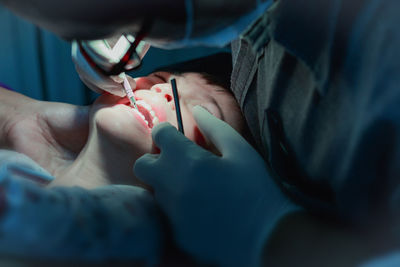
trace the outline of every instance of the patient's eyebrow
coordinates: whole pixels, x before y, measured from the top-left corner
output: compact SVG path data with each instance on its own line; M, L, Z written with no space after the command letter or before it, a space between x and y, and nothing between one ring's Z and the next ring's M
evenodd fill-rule
M215 87L215 92L222 93L231 93L229 91L223 88L218 88L220 87L216 88Z

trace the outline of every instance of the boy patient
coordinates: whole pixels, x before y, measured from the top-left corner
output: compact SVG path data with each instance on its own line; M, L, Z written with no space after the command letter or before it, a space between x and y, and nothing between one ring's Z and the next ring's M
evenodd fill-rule
M137 86L135 92L140 113L130 107L128 99L108 94L101 95L89 109L79 109L80 116L89 120L88 128L77 118L69 120L81 124L78 131L66 131L55 136L56 129L60 128L62 123L59 119L49 123L45 116L35 116L35 120L21 120L12 124L8 131L8 139L4 148L13 149L30 157L25 158L20 154L9 155L9 151L0 150L1 171L0 176L0 185L7 208L2 211L3 219L0 223L0 228L5 233L0 242L0 253L19 257L51 259L100 260L138 261L152 264L159 261L162 254L165 237L163 220L147 187L134 177L132 168L135 161L144 154L158 151L152 144L151 129L158 123L166 121L177 126L174 101L172 95L170 79L175 78L177 82L185 134L188 138L204 148L218 154L216 148L204 138L197 126L191 111L194 106L200 105L216 117L225 121L239 132L247 135L247 127L235 100L228 90L229 83L215 78L208 73L159 71L136 80ZM37 125L50 127L54 136L45 138L46 142L25 129L35 129ZM83 140L67 148L61 145L62 140ZM27 139L39 140L36 144L38 149L34 150L27 146ZM54 161L44 156L47 145L52 152ZM35 99L24 99L28 103L36 103ZM42 106L50 103L39 102ZM39 187L37 181L41 182Z

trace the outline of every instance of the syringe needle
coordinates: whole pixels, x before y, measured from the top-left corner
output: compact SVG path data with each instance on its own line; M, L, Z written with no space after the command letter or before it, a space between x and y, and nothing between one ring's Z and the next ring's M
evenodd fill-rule
M127 78L126 75L123 75L123 80L124 78L123 85L124 89L132 107L136 109L138 109L137 107L136 100L134 96L134 94Z

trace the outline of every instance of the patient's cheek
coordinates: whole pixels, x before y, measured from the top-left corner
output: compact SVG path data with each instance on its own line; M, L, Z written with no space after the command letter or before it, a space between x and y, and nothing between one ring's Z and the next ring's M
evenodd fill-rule
M208 149L206 140L205 139L203 135L197 126L195 126L194 131L194 139L195 143L204 148L204 149Z
M151 154L160 154L161 152L160 148L157 147L153 141L152 143Z

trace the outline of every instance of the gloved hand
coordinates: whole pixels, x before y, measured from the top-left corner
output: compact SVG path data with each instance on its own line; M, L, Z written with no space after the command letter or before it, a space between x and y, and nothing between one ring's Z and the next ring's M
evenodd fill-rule
M76 41L72 41L72 58L80 78L90 89L98 93L105 91L118 96L125 96L125 92L122 85L124 76L125 74L118 75L112 76L106 76L97 70L92 67L82 54ZM115 56L115 53L106 46L97 46L95 50L90 51L91 55L95 55L97 59L100 58L105 61L114 61L112 60ZM142 41L138 47L140 51L140 58L143 58L147 52L150 46ZM136 88L136 84L134 79L128 76L127 77L129 82L132 88ZM114 37L111 41L112 42L116 41Z
M200 147L185 137L168 123L159 124L152 131L154 143L161 149L161 155L147 154L137 160L134 168L135 174L145 182L153 187L156 200L169 219L176 243L180 248L201 261L222 266L258 266L263 245L275 224L283 215L296 208L281 192L267 172L264 161L256 151L229 125L213 116L201 107L194 107L193 114L202 134L215 145L223 156L218 156Z

